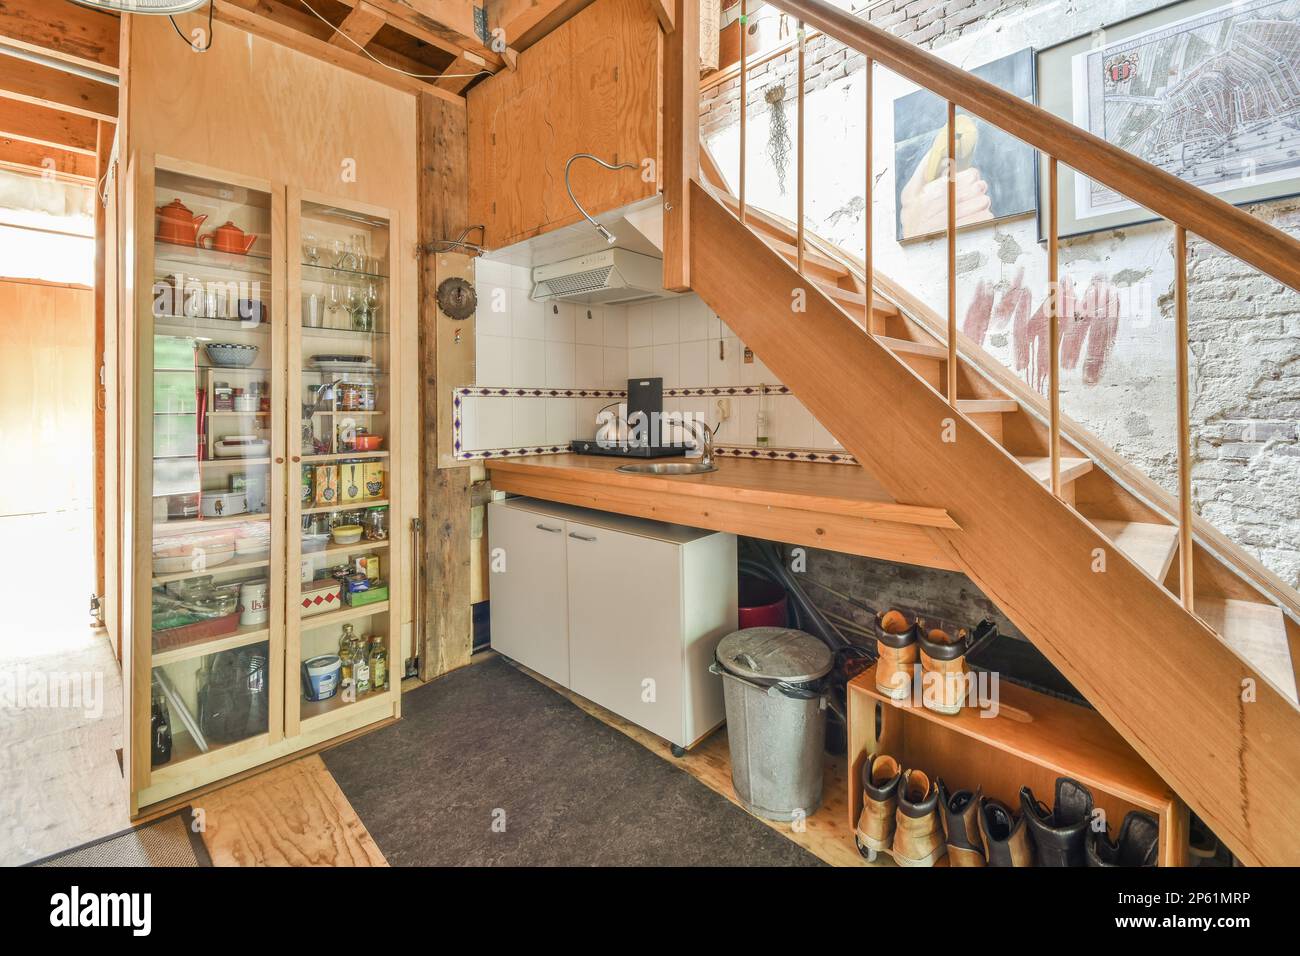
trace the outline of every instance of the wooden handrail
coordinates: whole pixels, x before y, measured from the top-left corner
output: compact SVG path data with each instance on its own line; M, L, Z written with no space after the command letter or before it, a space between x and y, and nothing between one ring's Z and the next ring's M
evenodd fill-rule
M935 94L950 101L1096 181L1208 241L1295 290L1300 291L1300 241L1219 198L1196 187L1077 126L918 47L821 0L768 0L769 4L792 15Z

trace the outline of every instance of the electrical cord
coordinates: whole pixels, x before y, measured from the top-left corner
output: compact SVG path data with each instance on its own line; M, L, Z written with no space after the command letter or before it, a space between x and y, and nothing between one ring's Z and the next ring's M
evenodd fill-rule
M189 46L196 52L204 53L210 50L213 42L213 32L212 32L214 12L215 0L209 0L208 7L207 40L206 45L201 48L194 46L193 41L182 32L174 16L169 16L168 18L177 34Z

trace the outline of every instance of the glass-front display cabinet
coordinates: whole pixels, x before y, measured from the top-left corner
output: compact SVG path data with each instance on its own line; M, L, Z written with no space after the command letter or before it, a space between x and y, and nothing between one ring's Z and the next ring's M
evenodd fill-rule
M298 262L290 288L290 387L296 419L291 457L293 493L289 506L290 566L299 573L289 585L288 661L302 670L301 690L286 713L288 733L310 732L339 718L352 708L381 707L397 692L401 674L394 575L393 468L394 417L393 348L396 298L392 288L394 222L389 211L353 205L291 189L290 253Z
M398 713L401 668L398 574L392 544L396 513L394 387L390 344L398 324L392 281L393 216L382 210L348 206L289 187L162 159L136 186L151 209L136 212L136 301L134 579L136 583L131 667L132 795L135 810Z

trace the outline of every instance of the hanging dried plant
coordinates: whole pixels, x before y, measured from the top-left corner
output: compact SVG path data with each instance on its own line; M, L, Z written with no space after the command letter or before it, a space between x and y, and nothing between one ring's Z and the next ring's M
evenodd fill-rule
M780 195L786 195L786 172L792 145L789 133L789 127L785 109L785 83L778 83L770 86L764 91L764 98L768 105L770 117L768 144L768 154L777 174Z

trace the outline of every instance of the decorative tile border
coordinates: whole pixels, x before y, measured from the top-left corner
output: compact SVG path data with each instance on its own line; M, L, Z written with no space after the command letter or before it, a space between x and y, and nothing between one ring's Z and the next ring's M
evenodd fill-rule
M516 387L473 386L454 388L453 393L453 455L456 460L467 461L570 453L571 445L553 445L520 446L486 449L464 449L463 444L462 400L469 397L500 398L626 398L626 390L610 389L559 389ZM764 460L856 465L856 458L846 451L840 451L735 445L715 447L714 452L717 456ZM741 397L762 394L764 386L721 386L723 387L676 388L664 390L665 397ZM790 395L790 390L784 386L766 386L766 395Z

